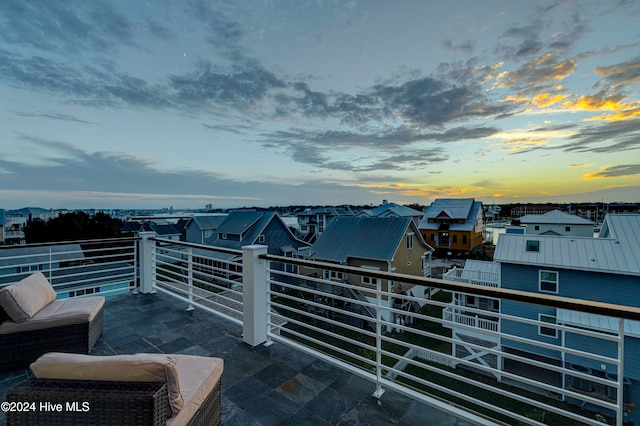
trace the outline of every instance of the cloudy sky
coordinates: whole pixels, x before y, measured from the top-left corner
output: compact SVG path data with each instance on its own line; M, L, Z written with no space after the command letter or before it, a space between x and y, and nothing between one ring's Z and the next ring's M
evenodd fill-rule
M102 1L0 1L0 207L88 208L205 207L269 206L295 204L379 204L384 198L394 202L427 204L437 197L472 197L488 203L525 202L640 201L640 1L375 1L286 1L144 0Z

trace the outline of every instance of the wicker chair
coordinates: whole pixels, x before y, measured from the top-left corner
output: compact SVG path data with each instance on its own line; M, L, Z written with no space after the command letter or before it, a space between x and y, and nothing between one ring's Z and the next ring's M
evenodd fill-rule
M221 376L223 368L222 359L182 355L167 355L176 359L184 405L178 414L171 415L168 386L167 382L149 382L86 380L71 380L38 378L30 379L5 392L5 400L10 403L23 403L27 401L32 405L28 411L9 411L5 413L7 425L26 425L45 424L68 425L124 424L177 426L182 425L219 425L221 420ZM59 410L45 408L59 406ZM117 357L92 357L105 359ZM187 386L184 381L192 381Z
M81 353L88 354L103 331L103 323L105 298L101 296L56 300L56 293L42 273L37 272L15 284L6 287L0 290L0 372L26 367L44 353L56 351Z

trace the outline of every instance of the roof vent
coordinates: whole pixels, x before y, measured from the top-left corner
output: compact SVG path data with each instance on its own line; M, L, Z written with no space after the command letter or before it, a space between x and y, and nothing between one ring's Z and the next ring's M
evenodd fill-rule
M597 259L593 258L591 260L590 258L591 262L595 262L596 260Z

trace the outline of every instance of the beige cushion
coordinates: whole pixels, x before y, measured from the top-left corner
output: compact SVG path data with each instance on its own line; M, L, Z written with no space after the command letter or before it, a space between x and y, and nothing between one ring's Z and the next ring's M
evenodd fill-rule
M0 291L0 304L10 318L17 323L25 322L33 316L44 307L56 299L56 292L41 272L37 272L15 284L6 287Z
M220 379L223 372L223 360L219 358L205 357L200 356L176 354L177 367L180 380L180 390L184 403L182 410L175 417L167 420L167 426L175 426L187 424L200 407L206 398L212 391Z
M98 356L52 352L43 355L30 366L33 374L38 378L76 380L118 381L139 382L166 382L169 395L169 402L174 416L182 409L183 405L175 356L159 354L138 354L132 355Z
M89 297L75 298L55 300L36 313L29 321L18 323L8 320L0 324L0 335L19 332L44 329L63 326L90 322L103 307L106 299L102 296L91 296Z

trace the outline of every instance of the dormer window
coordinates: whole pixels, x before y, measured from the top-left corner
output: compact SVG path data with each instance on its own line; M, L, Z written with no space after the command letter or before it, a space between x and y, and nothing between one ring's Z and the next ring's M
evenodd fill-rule
M527 240L526 247L526 251L529 252L539 252L539 241L535 240Z

